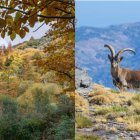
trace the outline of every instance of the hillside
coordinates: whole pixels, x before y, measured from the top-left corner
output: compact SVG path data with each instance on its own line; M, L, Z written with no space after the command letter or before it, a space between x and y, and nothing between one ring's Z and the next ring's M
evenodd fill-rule
M122 67L127 67L131 69L140 70L139 59L140 61L140 48L139 50L140 43L140 39L139 41L140 35L140 22L136 22L138 23L132 23L117 25L112 25L108 27L101 28L87 27L80 27L76 29L76 63L82 67L88 70L89 73L92 77L96 83L102 84L108 87L114 87L112 83L110 72L110 64L107 55L110 53L108 49L104 48L104 44L111 44L116 50L117 51L123 48L128 47L132 48L136 51L136 55L135 56L130 53L126 52L123 56L125 56L124 59L121 64Z
M73 51L70 47L64 49L63 47L59 48L57 45L57 49L50 44L58 42L54 40L51 42L47 37L43 37L37 40L32 38L28 41L17 45L12 47L10 43L8 47L1 47L0 50L0 115L0 139L7 140L47 140L57 139L59 140L67 138L73 139L75 131L75 124L73 116L74 116L74 60Z
M139 108L140 104L139 102L140 96L139 94L131 93L123 92L125 93L118 93L117 91L110 89L110 90L102 86L103 85L94 84L94 90L90 92L87 94L86 98L82 96L77 92L77 96L81 96L76 100L77 107L76 112L76 140L82 140L86 139L93 140L101 140L105 139L112 140L123 140L121 139L128 140L139 140L140 138L140 115Z
M77 84L75 99L75 105L76 117L75 115L76 123L76 140L86 140L84 139L93 140L135 140L133 139L138 140L140 139L140 108L139 110L140 102L140 93L120 92L111 88L107 88L103 86L91 81L91 77L88 75L87 71L81 68L76 68L76 83L78 83L82 79L85 84L89 85L89 87L81 87L80 84ZM80 77L80 73L82 73L81 75Z

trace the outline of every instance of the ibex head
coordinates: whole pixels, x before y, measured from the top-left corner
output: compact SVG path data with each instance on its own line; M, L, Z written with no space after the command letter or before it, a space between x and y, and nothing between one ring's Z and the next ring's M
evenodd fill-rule
M122 53L126 51L130 51L134 53L135 55L135 51L134 50L130 48L127 48L121 49L116 55L115 52L114 48L110 45L104 45L104 47L106 47L110 50L111 54L112 55L108 55L108 57L111 63L111 67L114 68L118 66L119 64L119 62L121 62L123 58L123 56L121 56Z

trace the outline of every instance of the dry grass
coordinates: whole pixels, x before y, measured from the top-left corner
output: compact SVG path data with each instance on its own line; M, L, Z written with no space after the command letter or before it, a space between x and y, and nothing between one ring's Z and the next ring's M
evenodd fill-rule
M94 91L93 91L89 94L91 106L92 107L96 110L95 115L95 119L96 123L102 123L106 122L111 119L117 122L123 123L128 125L128 130L140 132L140 94L126 92L122 92L118 93L117 91L107 89L104 87L96 84L95 86L94 84ZM76 101L78 101L76 106L83 107L81 108L85 107L87 111L89 107L87 100L82 97L79 95L77 95L77 97ZM114 128L112 128L112 131L118 131Z
M100 85L95 84L94 87L94 91L89 94L90 99L91 97L90 103L101 105L104 105L113 104L111 103L115 104L122 105L126 103L130 105L133 103L131 102L130 102L135 95L134 93L130 93L124 92L118 93L116 90L114 93L114 90L109 90L104 87Z
M90 118L87 117L80 114L76 114L75 118L76 122L76 127L79 128L87 128L92 127L92 123L90 119Z
M80 111L84 114L89 114L89 105L88 100L81 96L77 93L75 95L75 109L76 111Z
M76 133L75 140L102 140L97 136L91 135L79 133Z
M134 116L130 116L126 118L126 122L128 125L128 130L140 132L140 115L132 115Z

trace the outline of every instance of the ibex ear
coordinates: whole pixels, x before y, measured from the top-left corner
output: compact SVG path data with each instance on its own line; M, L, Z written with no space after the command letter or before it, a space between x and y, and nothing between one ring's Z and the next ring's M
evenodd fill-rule
M108 57L111 62L112 60L112 58L109 54Z
M124 60L123 59L123 55L121 58L120 56L120 61Z

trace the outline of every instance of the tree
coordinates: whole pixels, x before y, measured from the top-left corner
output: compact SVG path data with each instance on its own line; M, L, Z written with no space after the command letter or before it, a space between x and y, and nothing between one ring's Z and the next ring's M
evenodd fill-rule
M73 25L73 29L74 27L74 20L75 16L74 7L74 0L1 0L0 3L0 9L1 7L0 14L0 28L1 36L4 38L6 34L13 40L14 40L17 34L22 38L24 38L27 32L29 32L29 27L34 27L35 23L40 22L43 24L35 30L37 30L42 26L45 24L47 24L51 23L50 26L52 26L52 29L57 31L57 29L61 28L59 27L65 28L69 28L66 30L69 30L70 24Z

